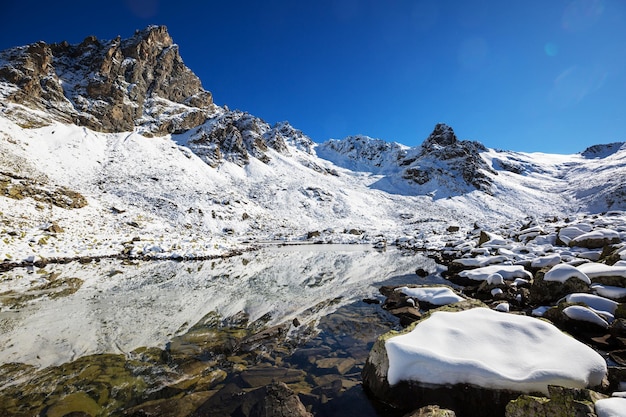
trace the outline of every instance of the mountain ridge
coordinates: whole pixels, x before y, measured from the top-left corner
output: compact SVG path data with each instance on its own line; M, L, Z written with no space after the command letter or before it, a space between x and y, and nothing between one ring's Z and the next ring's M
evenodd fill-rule
M116 254L158 257L190 257L217 254L253 242L268 240L314 240L324 242L409 242L413 248L444 247L455 235L445 232L451 224L459 226L460 234L478 224L488 229L496 224L526 221L528 217L566 217L583 213L626 209L626 191L620 179L626 175L626 149L616 144L595 146L577 155L534 154L493 150L476 141L459 140L451 127L439 122L420 146L412 147L359 135L318 144L286 121L271 125L252 114L215 105L211 94L184 64L165 26L151 26L126 39L101 41L89 36L80 45L37 43L0 52L0 192L0 207L6 238L0 256L6 259ZM70 192L83 196L87 204L80 209L55 205L48 194L68 198ZM48 232L53 223L65 232Z

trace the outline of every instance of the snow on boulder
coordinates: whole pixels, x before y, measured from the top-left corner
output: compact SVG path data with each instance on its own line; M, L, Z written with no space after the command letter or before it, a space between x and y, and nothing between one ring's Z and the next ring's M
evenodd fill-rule
M494 233L487 232L485 231L481 231L479 239L479 246L484 247L496 247L505 246L510 243L508 240L501 236Z
M610 265L599 263L595 263L585 263L578 266L577 268L584 273L591 279L603 277L621 277L626 278L626 265Z
M563 314L572 320L578 321L582 321L594 324L598 326L606 329L609 327L609 323L602 317L590 308L583 306L577 305L573 305L563 309Z
M486 282L489 285L504 285L504 279L501 274L497 273L493 274L492 274L487 277Z
M610 397L612 398L601 399L595 402L595 411L598 417L626 417L626 398L614 397Z
M591 263L585 263L577 266L577 268L588 276L593 283L598 283L606 285L626 288L626 265L621 265L619 262L614 265L606 265L608 264L589 262Z
M552 267L543 277L544 281L555 281L563 283L570 278L575 278L579 279L588 284L592 284L590 278L583 272L579 269L568 264L559 264Z
M466 299L456 294L450 287L418 287L414 288L404 287L396 288L396 290L408 296L416 299L419 301L428 303L437 306L446 305L465 300Z
M575 225L571 225L563 228L559 230L557 237L560 241L566 245L569 245L570 241L584 234L592 231L592 227L587 224L577 224Z
M532 275L521 266L519 265L490 265L472 270L460 271L459 276L470 279L474 281L484 281L494 274L498 274L507 280L512 280L516 278L532 279Z
M592 349L562 332L550 323L526 316L499 313L486 308L475 308L459 312L438 311L418 323L411 332L386 339L385 346L389 363L387 375L388 382L392 386L402 381L410 381L425 384L445 385L454 384L468 384L491 389L530 393L548 393L548 385L558 385L575 388L581 388L600 385L607 372L607 367L603 358Z
M558 265L561 261L561 256L558 254L552 254L550 255L543 256L535 258L531 262L531 268L540 268Z
M626 299L626 288L606 285L600 284L594 284L590 287L596 294L601 296L607 298L615 300L622 300Z
M495 256L478 256L474 258L459 258L452 261L452 262L460 265L466 267L481 267L493 264L499 264L510 261L508 257L503 255L499 255Z
M495 308L495 311L503 312L508 313L510 310L510 306L508 302L501 302L503 303L499 303Z
M597 229L573 238L569 243L569 247L576 246L590 248L601 248L607 245L619 243L621 241L619 232L609 229Z
M565 301L571 303L583 303L594 310L606 312L610 313L611 315L615 314L616 308L617 310L618 303L612 300L599 296L591 294L581 293L574 293L566 296L560 301Z

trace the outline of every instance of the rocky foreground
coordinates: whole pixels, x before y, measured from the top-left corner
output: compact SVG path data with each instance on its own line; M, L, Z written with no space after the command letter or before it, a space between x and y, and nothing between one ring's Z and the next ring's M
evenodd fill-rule
M444 274L450 286L409 285L381 288L386 299L382 307L399 317L406 329L383 334L373 347L362 374L364 386L377 400L404 411L429 405L446 407L463 416L549 416L558 415L613 416L626 414L626 307L626 218L623 212L611 212L600 215L541 223L530 221L519 228L504 228L493 233L477 229L466 238L449 242L448 249L435 256L448 267Z

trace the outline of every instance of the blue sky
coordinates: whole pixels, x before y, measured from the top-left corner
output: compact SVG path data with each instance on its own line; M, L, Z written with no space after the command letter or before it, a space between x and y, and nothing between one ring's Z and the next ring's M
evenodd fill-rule
M250 112L271 123L287 120L319 142L352 134L364 134L412 146L422 143L437 122L449 123L461 139L479 140L491 148L573 154L593 144L626 141L626 1L622 0L354 0L184 1L134 0L102 2L3 0L0 6L0 49L39 41L77 43L91 33L100 38L128 37L150 24L166 25L186 64L201 78L204 87L213 93L215 103Z

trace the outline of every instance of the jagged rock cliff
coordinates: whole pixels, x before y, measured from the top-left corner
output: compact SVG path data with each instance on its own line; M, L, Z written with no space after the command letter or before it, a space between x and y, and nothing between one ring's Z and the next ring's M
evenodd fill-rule
M406 154L408 148L402 145L362 135L356 135L347 137L341 140L332 139L325 142L316 149L318 156L325 158L329 158L339 165L349 169L378 172L382 172L397 167L398 161L402 159Z
M491 194L492 181L489 175L496 175L496 173L479 154L488 150L483 144L475 141L458 140L452 128L439 122L435 127L433 131L420 147L413 150L400 162L400 166L408 166L403 170L402 177L420 185L425 185L431 182L435 182L439 185L446 185L452 190L462 191L463 185Z
M39 113L21 111L19 107L11 108L12 116L27 127L47 124L52 119L84 126L96 131L107 132L131 131L138 127L147 135L179 132L201 125L214 109L211 93L203 89L200 80L182 61L178 49L164 26L151 26L122 41L119 37L108 41L102 41L90 36L78 45L71 45L66 42L55 44L37 43L0 52L0 97L4 100L43 112Z
M266 163L271 160L267 150L272 149L281 154L289 155L288 143L310 154L314 145L312 140L287 122L280 122L271 127L268 123L259 118L244 112L227 110L218 112L205 123L190 132L185 139L187 146L203 159L210 166L215 167L224 161L229 161L241 166L247 164L251 156Z

